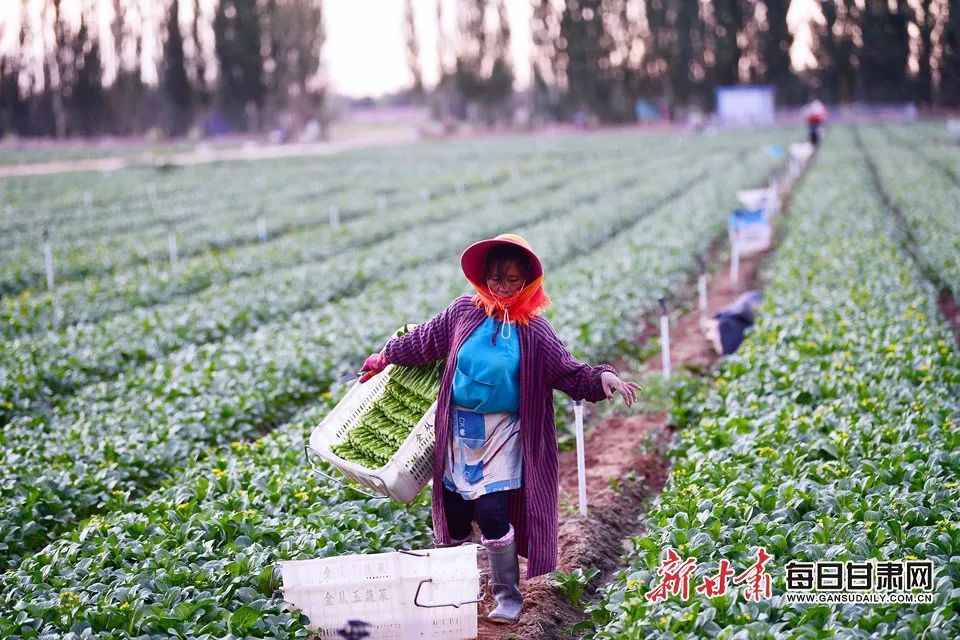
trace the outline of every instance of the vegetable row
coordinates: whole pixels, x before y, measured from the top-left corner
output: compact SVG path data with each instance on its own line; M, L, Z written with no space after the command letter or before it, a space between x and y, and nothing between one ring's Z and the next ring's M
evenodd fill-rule
M46 218L35 215L35 198L21 196L9 204L16 220L3 219L11 230L3 236L14 241L0 262L0 292L10 294L29 288L42 288L45 272L39 250L40 226L50 227L56 249L58 282L111 273L126 266L167 260L167 224L184 224L178 239L178 254L183 257L257 242L256 219L262 211L274 233L317 226L326 222L329 206L338 206L342 220L377 209L381 195L390 207L407 206L419 201L454 192L465 183L476 183L474 176L484 166L481 183L508 175L535 175L539 164L551 158L542 152L530 158L530 149L518 144L469 155L463 145L454 145L451 150L374 150L318 160L287 160L264 172L262 163L232 163L229 171L218 165L199 166L175 174L175 189L163 188L164 198L144 197L142 170L134 169L100 178L100 182L122 182L122 190L135 192L137 198L118 208L91 186L85 185L81 208L72 207L77 221L54 214ZM624 153L635 154L626 143L608 149L608 158ZM225 195L222 185L236 185ZM450 157L460 157L459 162L449 162ZM31 184L45 184L32 179Z
M760 319L736 354L723 361L712 388L690 413L696 416L677 439L671 453L674 463L666 488L650 508L644 535L634 538L628 565L591 610L597 638L806 638L810 637L953 638L960 634L957 611L960 600L960 494L957 490L960 362L948 329L938 315L936 292L898 242L895 223L871 187L869 172L848 130L832 130L812 170L792 200L783 240L774 257ZM785 564L788 562L918 560L933 561L932 604L786 604ZM771 596L752 601L727 578L727 594L707 598L693 587L719 574L722 559L739 573L755 564L760 546L774 557L765 568L771 579ZM669 548L696 561L688 597L648 598L663 578L657 574Z
M616 166L619 161L607 159L585 169L581 162L558 166L526 179L517 179L464 191L454 196L444 196L398 208L392 206L375 214L342 220L335 230L326 222L295 232L277 235L270 229L267 243L253 243L222 252L212 252L180 260L174 265L161 261L127 268L119 272L60 284L54 293L22 292L18 295L0 298L0 335L10 338L49 329L56 329L82 322L93 322L134 307L161 304L243 276L256 275L323 259L385 239L420 222L435 222L480 207L513 203L579 179L589 180L604 168Z
M955 298L960 298L960 216L956 215L960 207L960 182L934 166L936 161L927 156L928 150L919 152L876 128L859 128L858 133L868 157L876 168L881 188L888 194L914 239L913 249L922 261L953 294Z
M431 210L414 210L408 215L394 217L389 224L374 228L357 225L352 235L345 235L337 247L354 243L348 254L340 251L327 259L231 280L190 297L179 298L162 305L138 308L99 322L12 340L0 347L0 395L6 399L0 409L0 419L48 410L53 401L83 386L102 381L188 345L209 343L249 332L263 324L278 321L298 311L312 309L363 289L366 284L416 265L447 256L451 238L465 239L464 232L482 231L487 220L499 220L503 216L488 206L479 206L471 212L479 217L474 226L464 225L464 212L456 210L441 217ZM540 188L514 204L526 210L516 221L551 218L566 207L584 206L605 189L617 189L634 180L632 175L612 171L581 184L562 184L557 176L534 181ZM432 234L438 241L424 242L423 235ZM367 243L363 233L378 241ZM385 261L382 256L397 256L393 261Z

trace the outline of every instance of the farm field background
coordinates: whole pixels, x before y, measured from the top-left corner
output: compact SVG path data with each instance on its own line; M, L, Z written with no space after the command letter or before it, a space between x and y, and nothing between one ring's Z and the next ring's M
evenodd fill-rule
M51 144L36 143L28 139L23 144L16 141L10 144L0 145L0 166L30 164L76 160L84 160L125 156L134 156L144 158L196 151L198 149L226 149L240 146L243 142L227 140L208 142L199 145L195 142L157 142L146 144L137 140L129 141L120 138L93 145L86 141L74 144L60 142Z
M666 132L434 143L307 158L3 180L0 256L0 629L1 637L306 637L305 621L272 596L271 567L279 560L427 546L431 541L428 492L410 506L376 501L312 476L301 447L344 390L329 389L338 375L353 370L400 324L426 320L467 289L457 261L462 248L478 239L509 231L527 237L544 261L553 306L546 315L576 356L591 363L638 356L637 328L663 295L683 290L696 277L698 257L714 254L739 190L762 186L783 166L782 150L803 136L798 128L697 136ZM712 374L712 388L697 397L676 396L688 418L673 447L674 467L666 490L649 508L648 534L634 540L628 566L602 593L591 614L597 637L806 637L817 629L858 637L960 636L960 501L956 428L960 380L956 343L936 304L941 293L960 294L959 153L930 125L875 125L831 130L784 216L781 244L766 265L767 295L759 323L738 353ZM760 544L790 560L929 557L938 571L933 605L875 607L750 605L720 598L650 604L643 599L667 545L701 558L703 574L720 555L744 563ZM48 292L42 246L45 231L52 249L55 289Z

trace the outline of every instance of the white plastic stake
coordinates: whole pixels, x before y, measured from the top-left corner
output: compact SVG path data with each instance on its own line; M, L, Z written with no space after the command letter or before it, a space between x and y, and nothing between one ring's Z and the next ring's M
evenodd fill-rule
M431 192L429 188L428 187L424 187L421 191L421 197L424 202L430 201L431 197Z
M330 226L334 229L338 228L339 224L339 208L335 205L331 205L329 212L329 222Z
M387 200L385 196L381 195L377 197L377 212L381 214L385 213L387 210Z
M88 190L83 191L83 202L84 208L89 209L92 207L92 193Z
M157 198L157 189L155 183L152 182L148 184L147 190L148 192L148 197L151 202L156 202Z
M703 316L707 311L708 304L707 293L707 285L706 266L703 260L700 256L697 256L697 260L699 268L698 289L698 305L701 316Z
M13 214L13 210L14 212L13 206L10 204L6 204L5 209L5 213L6 217L11 217Z
M699 308L701 314L706 314L708 304L707 297L707 279L706 274L700 273L698 280L698 286Z
M662 371L665 379L669 379L671 372L670 339L669 328L669 318L666 305L666 298L660 297L660 306L661 310L660 319L661 344L662 352Z
M574 407L576 435L577 457L578 481L579 503L579 512L581 516L587 516L587 500L586 487L585 464L584 430L583 421L583 400L576 400Z
M511 180L515 181L519 179L519 173L518 169L514 167L514 168L511 169Z
M265 243L267 240L267 227L265 217L261 214L257 219L258 238L260 243Z
M176 235L173 227L171 225L168 229L168 250L171 264L176 264L178 257Z
M731 255L730 278L731 283L737 284L739 281L740 252L738 243L734 242L731 248Z
M707 274L702 270L698 278L699 318L699 323L701 330L706 330L708 323L708 310L707 287Z
M54 288L54 276L53 263L52 248L50 243L48 230L45 226L42 232L43 250L48 290L52 292Z
M779 198L779 194L775 185L772 181L768 186L765 201L765 209L768 214L775 215L779 213L780 203Z

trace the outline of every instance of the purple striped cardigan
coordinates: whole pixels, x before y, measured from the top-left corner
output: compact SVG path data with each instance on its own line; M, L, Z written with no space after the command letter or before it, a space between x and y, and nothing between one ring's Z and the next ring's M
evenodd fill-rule
M510 329L517 331L520 339L520 417L523 461L523 488L512 492L509 501L509 518L516 532L518 553L528 559L528 578L555 570L557 561L559 475L557 441L552 391L557 388L573 398L595 402L605 399L600 379L603 371L617 372L609 364L592 367L575 359L563 344L546 318L537 315L527 326L515 324ZM432 513L435 540L439 544L450 544L442 501L441 487L445 461L444 452L448 445L451 390L457 352L466 339L486 317L485 312L473 304L470 296L464 295L457 298L442 312L403 336L391 339L384 348L388 362L409 366L419 366L446 358L446 365L441 382L435 424L436 446L434 455Z

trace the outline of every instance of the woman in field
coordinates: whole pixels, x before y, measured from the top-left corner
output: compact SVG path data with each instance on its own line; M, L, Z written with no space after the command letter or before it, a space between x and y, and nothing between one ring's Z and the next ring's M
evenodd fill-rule
M558 455L552 391L557 388L576 400L601 401L620 391L629 406L635 400L636 383L622 381L610 365L589 366L574 359L541 313L551 302L544 291L542 264L524 238L510 233L470 245L461 256L462 270L477 293L456 298L444 311L405 335L390 340L380 353L372 355L364 362L362 383L389 364L419 366L446 358L439 394L435 425L436 445L434 463L432 516L437 544L454 544L468 540L475 520L490 558L492 586L497 605L488 618L500 622L515 622L521 610L518 554L528 558L527 578L555 570L557 555L558 506Z

